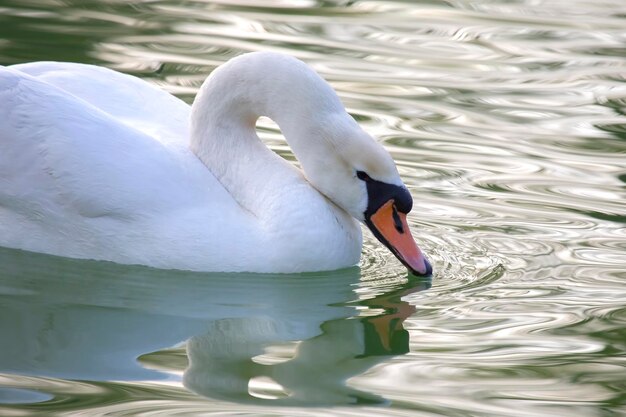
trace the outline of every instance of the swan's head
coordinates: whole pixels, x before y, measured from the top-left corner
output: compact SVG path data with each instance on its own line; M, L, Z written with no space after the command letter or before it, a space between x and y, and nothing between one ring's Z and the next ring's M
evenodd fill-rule
M307 177L312 184L336 204L358 220L364 223L383 244L413 273L419 275L432 275L432 268L415 242L411 234L406 217L414 205L411 195L401 180L394 162L388 152L370 136L362 130L350 116L344 113L326 118L314 134L326 145L326 153L306 152L300 154L311 156L301 161Z

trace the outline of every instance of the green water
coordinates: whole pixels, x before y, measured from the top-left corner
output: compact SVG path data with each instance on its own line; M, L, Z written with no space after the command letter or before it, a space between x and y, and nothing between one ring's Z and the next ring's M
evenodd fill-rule
M479 1L156 1L0 0L0 65L42 60L67 60L102 65L142 77L190 102L205 76L223 61L249 50L285 51L307 62L332 84L353 116L391 152L416 202L408 219L418 241L437 270L431 282L411 278L392 255L367 234L360 266L330 273L294 275L198 274L66 259L0 248L0 416L278 416L626 416L626 4L622 1L503 0ZM288 159L294 159L274 124L263 119L258 126L267 145Z

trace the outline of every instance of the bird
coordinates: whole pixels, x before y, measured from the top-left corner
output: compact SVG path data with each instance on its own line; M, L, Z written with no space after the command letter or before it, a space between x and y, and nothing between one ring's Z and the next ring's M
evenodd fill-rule
M150 266L155 268L215 272L293 273L334 270L359 264L362 247L362 223L415 275L430 276L433 268L412 237L407 218L414 202L387 150L363 129L346 110L334 89L308 65L291 55L273 52L251 52L234 57L212 71L200 88L191 106L148 81L103 67L78 63L36 62L0 67L0 246L72 258L91 259ZM262 115L275 121L298 160L299 168L275 153L259 139L255 124Z

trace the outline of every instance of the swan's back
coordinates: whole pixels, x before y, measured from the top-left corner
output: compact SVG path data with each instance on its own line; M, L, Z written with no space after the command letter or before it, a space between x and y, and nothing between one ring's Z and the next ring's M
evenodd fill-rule
M65 74L44 70L48 64L16 66L42 76L43 80L12 68L0 68L0 245L50 253L62 253L68 256L98 258L98 253L126 253L134 262L112 256L113 260L129 263L141 263L141 258L131 252L145 253L148 249L119 247L119 241L138 243L160 238L152 224L161 224L163 229L174 228L175 217L182 208L188 211L198 208L207 212L226 207L230 209L238 206L206 168L187 147L187 125L180 120L175 122L159 136L151 135L142 125L134 126L140 112L124 119L115 115L139 109L144 96L152 94L150 85L127 91L124 107L97 95L108 83L115 86L120 74L110 71L103 73L98 69L82 67L82 74L93 72L96 88L82 90L71 85L72 72ZM165 125L170 120L159 115L154 120L140 119L148 125L153 122ZM174 103L173 113L181 115L186 109ZM178 100L165 98L163 102L164 108ZM83 98L61 88L65 86L78 95L82 92ZM131 82L115 88L123 90ZM104 73L113 76L107 82ZM51 78L59 87L45 80ZM89 84L89 79L83 79L82 84Z
M188 159L198 169L203 167L187 149L185 142L186 128L178 132L179 142L172 140L162 143L159 139L62 89L21 72L10 69L0 69L0 148L0 171L3 179L12 178L11 184L16 187L15 179L21 177L25 190L47 184L50 196L56 191L64 196L62 203L72 204L79 213L91 217L114 213L130 215L134 209L142 209L141 204L149 203L152 196L159 194L155 188L174 194L187 173L181 171L181 159ZM40 181L35 182L27 178L31 175L38 175ZM33 192L33 197L41 198L43 194ZM98 207L97 211L90 210L90 206Z
M109 115L116 120L127 124L164 142L181 142L187 146L189 137L188 126L190 106L174 96L135 77L102 67L76 63L54 62L36 62L11 66L7 68L26 74L85 101Z

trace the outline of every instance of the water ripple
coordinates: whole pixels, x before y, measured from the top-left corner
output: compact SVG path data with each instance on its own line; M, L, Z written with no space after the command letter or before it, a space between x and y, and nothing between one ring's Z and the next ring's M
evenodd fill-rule
M0 376L0 415L124 415L169 416L237 414L307 416L327 415L514 416L618 415L624 403L625 302L626 200L626 111L625 8L622 1L456 0L421 2L287 0L283 1L217 0L126 2L28 1L0 1L0 58L2 65L33 60L68 60L96 63L143 77L190 102L207 74L227 59L246 51L267 50L286 52L306 61L334 86L350 113L391 152L415 202L409 221L413 234L436 268L432 282L416 284L399 262L370 235L366 234L358 284L341 275L300 291L300 309L307 309L307 298L329 286L333 295L342 291L331 283L344 278L351 294L334 297L332 304L347 309L342 324L409 311L400 323L409 335L409 354L383 357L350 378L347 386L377 396L376 406L308 408L208 399L192 394L179 381L189 359L180 344L145 348L136 360L142 367L167 376L165 381L89 381L13 374L10 370ZM159 289L143 282L118 299L108 289L98 308L140 312L142 303L159 307ZM295 160L275 124L263 119L257 125L264 142L287 160ZM0 294L11 301L39 297L27 275L20 285L0 284ZM189 303L204 286L202 279L187 279ZM71 287L87 307L96 302L84 293L88 290L77 284ZM233 288L217 305L243 303ZM309 328L294 317L298 309L285 313L294 329ZM1 388L24 400L4 403ZM185 286L165 286L166 276L155 278L174 295ZM208 300L191 315L197 317L217 302ZM67 296L57 310L72 305L72 296ZM166 323L179 304L158 319ZM36 323L51 323L54 311ZM243 284L255 292L263 285ZM382 396L389 401L385 408L379 407ZM341 351L339 342L326 350Z

